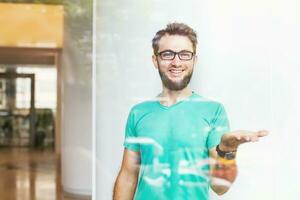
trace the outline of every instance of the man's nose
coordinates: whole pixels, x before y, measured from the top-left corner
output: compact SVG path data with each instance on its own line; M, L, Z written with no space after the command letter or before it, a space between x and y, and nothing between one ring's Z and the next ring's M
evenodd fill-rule
M172 65L174 65L178 66L179 65L181 61L178 54L177 53L172 61Z

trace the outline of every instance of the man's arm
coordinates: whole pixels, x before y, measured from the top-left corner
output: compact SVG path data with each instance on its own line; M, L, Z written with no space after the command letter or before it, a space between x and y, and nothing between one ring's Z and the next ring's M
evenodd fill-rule
M134 197L135 192L138 180L140 165L140 153L126 149L124 151L122 165L119 173L114 186L113 199L114 200L132 200Z
M237 167L235 159L231 160L227 160L218 156L217 152L215 147L209 150L209 154L211 162L210 163L211 187L213 191L220 195L221 195L227 192L232 184L236 178L237 174ZM220 150L227 152L237 151L239 145L245 143L258 141L260 137L263 137L269 134L267 131L260 131L256 132L248 131L235 131L223 135L220 142L219 146Z
M215 147L211 149L210 149L209 153L210 157L210 173L211 181L210 185L213 191L219 195L221 195L227 192L232 184L236 178L237 174L237 166L235 160L236 159L230 160L226 160L222 158L220 158L217 154L216 148Z

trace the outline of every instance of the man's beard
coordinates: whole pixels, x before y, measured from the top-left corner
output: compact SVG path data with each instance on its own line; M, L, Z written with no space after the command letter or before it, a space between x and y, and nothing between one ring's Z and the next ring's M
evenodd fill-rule
M193 73L193 70L188 74L184 76L182 80L178 82L175 82L169 79L166 74L161 71L159 66L158 68L159 74L161 78L163 85L167 88L174 91L178 91L183 89L186 88L190 81Z

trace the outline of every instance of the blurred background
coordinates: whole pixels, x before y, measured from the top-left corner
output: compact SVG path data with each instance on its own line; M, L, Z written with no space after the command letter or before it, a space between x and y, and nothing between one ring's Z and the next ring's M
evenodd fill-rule
M92 187L92 79L92 0L1 0L0 5L0 139L0 193L1 199L10 200L33 200L91 199Z

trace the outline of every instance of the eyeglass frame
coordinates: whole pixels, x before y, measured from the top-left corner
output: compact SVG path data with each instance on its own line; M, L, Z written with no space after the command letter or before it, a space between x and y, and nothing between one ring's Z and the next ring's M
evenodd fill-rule
M188 61L192 60L195 54L195 52L193 52L186 50L182 50L178 52L176 52L172 50L168 50L170 49L162 51L160 52L158 52L154 55L158 56L163 60L167 60L171 61L169 60L174 60L176 56L177 54L178 56L178 58L182 61ZM165 52L170 52L174 53L174 55L172 59L163 59L161 55L161 54ZM189 59L183 59L180 57L180 53L181 53L183 52L187 52L192 54L191 58Z

